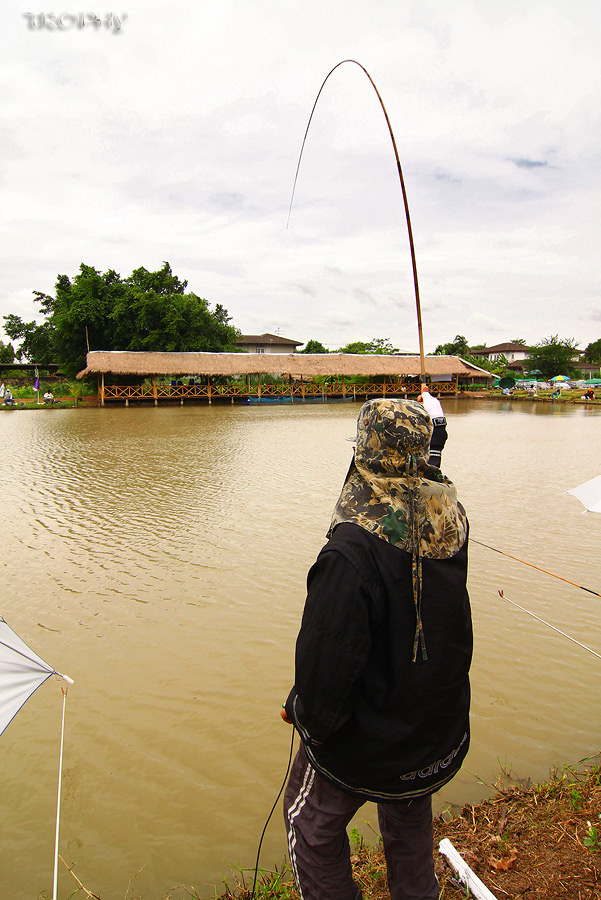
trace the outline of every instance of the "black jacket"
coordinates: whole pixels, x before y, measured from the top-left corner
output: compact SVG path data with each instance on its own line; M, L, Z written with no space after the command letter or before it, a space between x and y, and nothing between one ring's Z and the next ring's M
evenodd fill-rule
M416 620L412 588L411 555L354 524L339 524L308 574L308 595L296 647L295 685L286 701L286 710L299 732L312 765L331 783L371 800L407 799L435 792L456 774L469 748L469 669L472 651L472 626L467 588L467 540L456 556L443 560L423 559L422 618L428 659L412 662Z

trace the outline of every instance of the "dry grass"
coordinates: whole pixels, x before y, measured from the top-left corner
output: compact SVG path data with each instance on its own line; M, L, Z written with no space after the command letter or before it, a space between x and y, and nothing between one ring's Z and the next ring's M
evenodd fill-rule
M283 373L299 377L338 375L405 375L420 376L420 358L416 356L406 356L355 354L268 354L185 352L180 353L152 352L90 351L87 355L87 367L77 375L78 380L98 373L129 374L148 376L155 374L186 375L245 375L253 373L277 374ZM428 356L425 361L427 374L433 377L452 374L491 378L491 374L457 357L451 356Z

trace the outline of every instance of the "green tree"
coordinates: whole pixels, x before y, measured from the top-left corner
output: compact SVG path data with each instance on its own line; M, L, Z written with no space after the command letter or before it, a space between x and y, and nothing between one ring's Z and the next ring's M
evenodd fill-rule
M352 342L340 348L337 352L341 353L358 354L368 354L387 355L394 354L400 351L390 343L389 339L379 338L375 338L369 342L358 341Z
M465 336L461 335L456 335L455 340L445 344L438 345L434 351L435 355L448 355L465 357L470 355L470 348Z
M525 339L521 338L515 338L511 339L511 343L514 343L519 344L523 346L527 346L527 343Z
M491 371L497 375L502 377L508 373L508 360L504 354L500 354L497 358L491 361L492 364Z
M48 323L38 325L35 321L24 322L17 316L9 313L4 319L4 330L11 339L22 341L17 350L13 352L13 358L7 361L12 362L14 358L20 361L36 362L42 366L46 365L54 361L52 345L52 330ZM7 345L13 350L12 345Z
M577 378L579 374L573 359L578 356L578 345L573 338L560 340L558 335L552 335L531 347L530 356L524 363L529 372L536 369L540 370L542 377L546 380L560 374Z
M322 343L316 340L312 339L307 342L305 346L300 352L310 354L324 354L329 352Z
M495 371L495 361L490 360L486 357L474 356L469 355L462 358L471 363L487 371L491 372Z
M13 345L9 343L5 345L1 340L0 342L0 363L12 363L15 357Z
M54 296L38 292L34 292L47 321L41 326L23 322L16 316L5 317L5 331L11 337L20 336L25 340L19 351L35 362L55 361L66 374L71 376L84 367L87 349L144 351L234 351L238 331L230 325L227 310L218 303L213 311L206 300L193 293L186 293L187 283L177 278L166 261L160 271L150 272L141 266L124 279L112 269L104 273L82 263L79 272L72 280L66 275L58 275ZM33 346L34 338L47 338L50 359L41 360L35 354ZM27 330L33 325L33 333Z
M586 361L593 363L601 363L601 339L596 340L596 341L589 343L584 352L584 357Z

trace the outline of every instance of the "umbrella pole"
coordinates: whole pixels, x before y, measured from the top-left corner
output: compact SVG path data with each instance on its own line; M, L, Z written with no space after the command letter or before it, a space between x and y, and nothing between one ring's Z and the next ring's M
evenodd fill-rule
M64 737L65 709L68 688L61 688L63 696L62 716L59 761L57 800L55 839L54 867L52 900L57 900L58 859L59 839L60 806L61 796L62 772Z

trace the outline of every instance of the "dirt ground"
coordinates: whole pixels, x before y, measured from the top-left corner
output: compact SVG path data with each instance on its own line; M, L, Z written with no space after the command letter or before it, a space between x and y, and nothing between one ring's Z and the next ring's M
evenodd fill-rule
M499 900L563 900L601 900L601 769L596 765L584 772L564 771L542 784L525 791L513 786L501 787L496 797L472 807L465 807L459 817L448 823L438 820L435 824L435 842L447 837L477 875ZM447 862L439 858L437 865L441 886L441 898L465 898L465 888L454 885Z

